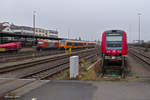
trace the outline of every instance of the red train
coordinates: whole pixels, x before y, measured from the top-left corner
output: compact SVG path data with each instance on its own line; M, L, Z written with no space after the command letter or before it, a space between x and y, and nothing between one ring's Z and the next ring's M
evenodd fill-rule
M108 30L110 31L105 31L102 35L101 50L102 56L103 56L105 60L110 60L115 61L122 60L122 56L127 56L128 52L127 39L126 32L121 30Z
M0 47L0 52L14 51L17 51L21 49L21 43L9 43L5 44L1 44Z
M38 40L37 46L37 50L51 49L57 49L59 46L59 41L53 40Z
M127 60L126 60L128 52L127 40L127 36L125 31L119 30L107 30L109 31L105 31L102 35L101 49L102 57L102 64L100 68L101 74L102 72L101 76L105 76L103 75L109 71L107 70L111 70L114 71L114 70L118 72L118 70L120 74L124 79L127 74L128 70L127 65ZM107 65L108 63L112 62L119 63L122 65L116 66L117 65L113 66L111 63L111 66Z

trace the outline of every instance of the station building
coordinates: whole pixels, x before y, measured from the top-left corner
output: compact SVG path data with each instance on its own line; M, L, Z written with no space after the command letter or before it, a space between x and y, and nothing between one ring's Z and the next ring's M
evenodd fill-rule
M18 34L33 35L42 36L53 37L58 38L58 31L56 30L49 30L41 28L37 28L33 29L35 28L28 26L22 26L11 24L8 23L10 22L2 22L4 23L0 23L0 32L7 33L7 32L10 33L14 34L12 33Z

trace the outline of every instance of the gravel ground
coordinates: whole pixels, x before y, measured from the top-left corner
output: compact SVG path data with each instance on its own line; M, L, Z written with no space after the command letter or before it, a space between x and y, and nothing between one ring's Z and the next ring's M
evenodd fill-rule
M37 71L41 69L41 70L48 67L50 68L54 66L55 64L56 63L58 62L49 62L50 63L40 64L42 65L37 65L32 67L28 67L26 68L20 69L5 73L1 74L0 73L0 78L15 78L19 77L23 75L26 75L28 73L32 73ZM64 60L60 62L66 61Z
M24 52L31 51L36 51L35 47L31 47L29 48L24 48L20 49L19 53L20 52Z
M142 62L138 59L130 55L128 55L128 62L131 67L131 72L133 76L140 77L150 77L150 66L147 65Z
M150 81L142 81L132 82L128 82L122 81L124 82L117 81L111 82L113 81L73 81L70 80L66 81L54 81L50 82L43 86L28 93L22 97L16 100L150 100Z

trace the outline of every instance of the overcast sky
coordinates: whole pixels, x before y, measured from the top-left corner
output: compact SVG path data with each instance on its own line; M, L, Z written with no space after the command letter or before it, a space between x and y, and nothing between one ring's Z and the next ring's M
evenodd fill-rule
M0 0L0 22L4 22L4 21L12 23L19 25L23 25L32 26L33 11L36 11L36 27L48 29L57 29L59 32L59 37L68 37L68 31L69 33L69 38L78 38L79 36L83 39L88 40L96 40L101 39L101 35L103 31L110 29L122 29L126 31L128 35L128 39L129 41L133 40L138 39L138 17L137 13L139 12L142 13L141 18L141 38L145 40L150 40L150 0Z

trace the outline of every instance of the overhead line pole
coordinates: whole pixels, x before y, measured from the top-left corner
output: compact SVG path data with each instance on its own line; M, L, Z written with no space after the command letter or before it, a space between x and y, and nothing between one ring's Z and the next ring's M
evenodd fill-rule
M68 31L68 39L69 41L70 30L69 28Z
M140 34L141 30L141 20L140 16L143 14L139 13L138 12L139 20L139 43L140 45L141 36L140 38L141 32Z
M35 44L35 39L36 41L35 36L35 15L36 11L33 11L33 27L34 39L34 46Z

